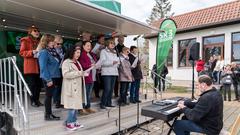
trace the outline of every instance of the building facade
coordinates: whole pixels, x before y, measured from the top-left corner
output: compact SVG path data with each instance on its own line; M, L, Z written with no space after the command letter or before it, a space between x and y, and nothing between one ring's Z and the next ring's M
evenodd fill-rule
M167 63L169 70L169 74L172 80L192 80L192 66L189 60L190 48L191 44L195 42L200 42L200 47L199 56L206 62L209 60L210 56L216 55L220 55L224 60L225 64L230 64L228 63L235 62L240 63L240 13L239 15L240 7L240 1L236 1L227 3L212 7L196 11L173 17L178 27L177 33L173 41L172 49L170 50L168 60L167 58ZM145 37L149 39L149 68L152 68L156 61L156 51L157 39L156 35L148 35ZM159 26L162 20L153 23L154 26Z

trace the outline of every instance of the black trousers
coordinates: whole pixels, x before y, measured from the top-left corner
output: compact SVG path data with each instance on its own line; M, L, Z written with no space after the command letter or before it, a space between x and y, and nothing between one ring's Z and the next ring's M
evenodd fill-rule
M99 73L97 74L96 75L96 81L94 81L94 86L93 87L95 95L95 97L99 98L100 96L100 92L102 88L103 91L104 87L103 89L104 85L103 87L103 81L100 73Z
M56 90L56 88L57 90L59 86L58 82L59 83L58 79L52 79L53 83L53 85L49 87L47 86L47 82L43 80L44 85L46 89L46 93L45 93L46 95L45 100L45 104L44 102L45 106L45 114L48 115L52 114L52 98Z
M39 103L39 99L42 83L42 82L40 78L39 74L25 74L24 77L25 75L25 79L27 83L32 94L31 98L30 96L31 102L32 103L38 104Z
M119 103L127 103L127 94L129 86L129 83L131 82L120 82L120 94Z
M233 84L234 87L235 97L238 101L240 97L239 98L239 94L238 87L239 89L238 84Z
M164 79L160 79L159 77L155 77L154 80L154 87L157 88L157 86L160 93L161 89L163 91L165 91L165 80L164 80L166 77L167 76L162 76Z
M230 87L231 89L231 84L223 84L224 94L224 101L226 101L226 95L228 92L228 101L231 101L231 91Z

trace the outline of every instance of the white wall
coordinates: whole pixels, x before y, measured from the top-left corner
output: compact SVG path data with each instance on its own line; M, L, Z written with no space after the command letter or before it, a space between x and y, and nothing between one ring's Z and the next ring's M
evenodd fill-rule
M185 39L196 38L196 41L200 43L200 55L202 58L202 50L203 46L202 45L202 41L203 37L217 35L224 34L225 38L224 52L224 56L225 64L227 64L231 62L231 36L233 32L240 32L240 24L237 24L228 26L213 28L204 30L194 31L195 32L181 33L176 35L173 41L173 67L169 67L169 75L171 76L172 80L191 80L192 78L192 71L191 67L178 67L178 41L181 40ZM156 58L156 48L157 38L154 38L149 40L149 59L150 57L149 64L149 68L152 68L153 64L155 64Z

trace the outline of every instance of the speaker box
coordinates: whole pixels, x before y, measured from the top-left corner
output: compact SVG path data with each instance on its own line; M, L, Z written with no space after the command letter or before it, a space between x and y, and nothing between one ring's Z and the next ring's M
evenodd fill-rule
M194 61L199 59L199 53L200 43L198 42L196 42L192 44L190 48L190 51L189 60L194 60Z

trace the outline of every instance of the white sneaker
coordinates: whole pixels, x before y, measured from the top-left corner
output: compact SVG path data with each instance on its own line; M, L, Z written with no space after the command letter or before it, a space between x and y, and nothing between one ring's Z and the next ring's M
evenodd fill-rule
M79 129L84 127L85 126L79 123L80 122L75 122L74 124L75 128Z

